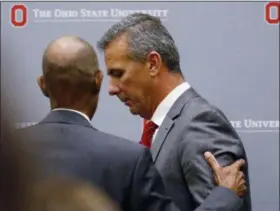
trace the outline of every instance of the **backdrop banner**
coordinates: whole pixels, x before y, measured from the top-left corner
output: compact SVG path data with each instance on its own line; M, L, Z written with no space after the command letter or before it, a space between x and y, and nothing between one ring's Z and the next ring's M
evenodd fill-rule
M10 112L17 114L15 123L15 127L24 127L35 124L44 118L50 110L48 100L43 95L37 85L36 79L42 72L42 55L47 45L50 41L63 35L76 35L88 40L95 48L97 42L109 26L129 14L136 12L148 13L160 18L170 31L180 51L181 67L186 80L205 98L224 112L240 135L246 148L249 160L253 211L274 211L279 210L279 7L274 3L267 6L268 2L117 2L28 2L24 3L1 2L1 106L5 105L8 100L11 104ZM92 122L95 127L103 131L136 141L140 140L143 127L143 119L130 114L129 110L117 98L108 96L108 80L105 75L97 112ZM101 68L105 72L106 71L103 54L98 52Z

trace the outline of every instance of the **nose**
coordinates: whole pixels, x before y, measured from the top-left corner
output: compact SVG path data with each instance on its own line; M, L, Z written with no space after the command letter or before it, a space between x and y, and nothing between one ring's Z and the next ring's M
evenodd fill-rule
M116 95L120 92L120 91L119 87L116 86L112 84L109 84L109 88L108 91L109 95L113 95L111 96Z

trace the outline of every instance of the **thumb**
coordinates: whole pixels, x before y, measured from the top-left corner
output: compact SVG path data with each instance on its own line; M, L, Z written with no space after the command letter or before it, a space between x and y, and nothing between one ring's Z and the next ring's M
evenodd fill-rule
M210 166L214 172L218 171L221 167L215 158L213 154L209 152L205 152L204 155L205 158Z

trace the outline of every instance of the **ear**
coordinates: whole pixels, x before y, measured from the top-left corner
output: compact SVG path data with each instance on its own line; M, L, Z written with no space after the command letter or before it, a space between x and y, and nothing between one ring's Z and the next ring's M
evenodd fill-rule
M155 51L153 51L149 53L147 57L149 73L152 77L156 76L160 73L160 69L162 64L162 60L160 54Z
M95 94L99 94L101 87L103 79L103 73L99 70L97 70L95 74L95 76L94 80L95 84L94 87L95 85L95 91L94 89Z
M49 95L47 91L46 86L45 79L43 75L39 76L37 79L37 83L40 88L42 92L45 97L49 97Z

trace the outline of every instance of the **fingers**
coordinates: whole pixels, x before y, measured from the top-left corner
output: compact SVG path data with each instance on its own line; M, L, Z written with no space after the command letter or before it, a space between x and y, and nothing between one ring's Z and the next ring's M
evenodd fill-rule
M246 179L242 178L240 180L239 178L238 184L239 182L239 187L245 186L246 184L245 180Z
M240 159L236 161L232 164L232 167L237 168L237 170L241 170L239 169L245 165L245 161L242 159Z
M237 175L237 178L236 179L238 182L242 180L243 178L244 180L244 173L241 171L239 171Z
M238 189L237 194L238 196L242 196L246 193L247 189L246 185L243 185Z
M204 155L205 158L212 169L214 171L216 171L220 169L221 167L215 158L213 154L209 152L205 152Z
M239 186L238 191L239 195L244 195L244 194L247 190L246 183L245 185L245 181L243 178L240 183L240 188Z
M239 172L237 176L237 180L239 184L238 191L237 189L237 193L239 196L243 196L247 190L246 183L244 178L244 174L241 170L241 172Z

